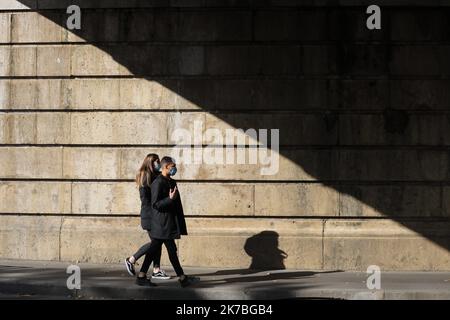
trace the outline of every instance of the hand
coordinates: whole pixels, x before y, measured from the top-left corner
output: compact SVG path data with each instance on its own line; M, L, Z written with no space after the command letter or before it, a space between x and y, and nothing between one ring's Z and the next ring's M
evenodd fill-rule
M169 194L170 199L175 199L177 195L177 187L176 185L174 189L170 189Z

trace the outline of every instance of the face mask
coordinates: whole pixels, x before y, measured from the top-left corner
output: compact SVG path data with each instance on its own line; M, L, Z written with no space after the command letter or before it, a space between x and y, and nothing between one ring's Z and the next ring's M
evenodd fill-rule
M154 165L154 169L158 172L159 172L161 167L160 164L161 163L155 162Z
M169 175L172 176L174 176L176 174L177 170L177 168L176 167L172 167L169 171Z

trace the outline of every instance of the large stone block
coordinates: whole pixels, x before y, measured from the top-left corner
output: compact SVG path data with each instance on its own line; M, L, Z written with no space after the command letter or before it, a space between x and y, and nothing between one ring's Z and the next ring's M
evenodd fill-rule
M1 77L5 77L10 76L11 70L11 51L10 47L6 46L0 46L0 75Z
M120 75L120 71L122 68L119 63L111 54L107 47L102 46L84 45L79 45L72 48L71 64L71 73L78 76L111 75Z
M5 178L52 178L61 179L63 170L62 155L62 147L53 148L45 147L0 147L0 163L3 163L0 167L0 177Z
M119 20L120 18L120 28L118 36L120 40L125 41L152 41L155 37L155 29L157 28L155 24L155 11L151 10L139 9L140 10L133 9L128 10L121 10ZM157 11L156 16L164 13L164 11Z
M402 46L399 45L395 46L391 46L391 53L392 57L390 63L391 74L396 75L411 76L415 75L428 76L434 76L439 75L444 71L442 68L442 59L444 59L442 47L434 45L414 45Z
M250 184L222 183L178 183L182 202L185 215L202 215L215 216L213 215L230 216L237 215L250 216L254 215L254 197L253 199L254 186Z
M375 110L385 109L389 105L389 91L393 96L395 93L391 90L390 92L389 89L389 82L385 80L372 80L356 79L348 80L340 79L333 81L329 81L329 87L320 90L319 93L323 94L323 92L327 91L328 101L328 107L330 108ZM392 81L392 83L397 83L397 81Z
M448 16L445 10L441 10L434 8L429 8L418 11L405 9L401 10L392 10L390 19L391 23L390 31L392 40L397 41L449 41L448 33L445 31L450 27L449 23Z
M9 109L11 106L10 99L11 89L11 85L9 80L0 80L0 109Z
M268 75L273 74L282 75L288 75L299 74L300 70L300 46L290 46L220 46L208 47L206 50L206 66L208 74L217 75L253 75L257 74Z
M59 260L59 246L61 221L62 217L50 216L31 216L9 215L0 215L0 256L4 259L48 260Z
M169 69L170 74L189 75L189 76L200 75L205 73L205 48L200 46L190 46L188 47L184 47L178 48L172 47L170 52Z
M120 81L117 79L72 79L68 80L63 80L62 100L64 104L73 109L117 109L121 107L120 100Z
M62 222L60 246L62 261L79 262L108 263L121 263L122 260L137 250L140 246L149 241L148 236L141 228L137 217L132 218L120 217L114 218L80 217L68 218L64 218Z
M211 129L218 129L225 136L227 130L234 130L239 129L248 130L254 129L257 134L258 142L267 144L270 140L264 137L259 130L267 130L267 134L269 139L274 129L279 129L279 139L278 143L281 145L335 145L338 141L338 131L337 116L332 116L304 114L291 114L263 113L257 114L253 113L247 114L240 113L224 114L217 113L213 115L206 114L206 128ZM242 133L239 135L242 139L249 135Z
M39 181L38 182L28 181L19 181L9 182L5 181L0 183L0 212L5 213L15 213L19 214L28 213L57 214L66 214L71 213L71 184L67 183Z
M40 79L41 80L33 80L37 83L36 88L36 103L34 108L51 109L61 109L68 108L67 103L63 99L63 80L59 79L48 79L44 80ZM28 80L24 80L25 82Z
M69 148L65 147L63 150L63 160L64 164L62 177L68 179L117 179L121 177L120 170L121 156L120 149L110 148ZM135 171L128 173L128 177L133 178Z
M170 61L171 53L171 45L151 45L143 43L125 45L121 44L113 45L105 45L102 49L113 57L119 64L119 75L132 76L132 75L141 77L159 75L166 75L170 74L170 68L178 65L178 59L176 58L172 61Z
M234 92L239 83L238 80L233 88L231 85L226 93L237 100L241 100L248 96L248 92L252 92L250 105L253 109L262 109L279 110L286 109L293 110L333 108L333 107L327 99L327 95L323 93L329 89L328 82L320 79L306 80L294 79L296 80L280 79L278 80L272 79L267 80L253 81L248 81L250 89L235 98ZM220 107L225 97L219 96L217 100ZM241 103L241 108L247 104Z
M0 43L9 43L11 40L11 13L4 12L0 12Z
M179 81L178 86L171 90L178 95L179 104L189 106L192 108L201 108L205 111L219 109L241 109L245 106L251 106L252 90L250 82L246 80L224 79L210 79L194 78L192 79L184 79Z
M36 115L27 113L0 113L0 143L5 144L31 144L36 142Z
M450 125L448 119L444 114L436 115L424 115L410 114L403 112L394 112L381 115L341 115L339 118L339 142L345 145L446 145L450 143Z
M166 143L167 133L165 126L167 122L167 114L156 114L116 113L101 112L103 113L73 113L71 119L71 142L75 144L123 144L130 143L161 144Z
M175 80L164 80L152 81L144 79L120 79L120 108L145 109L200 109L201 107L183 97L178 91L179 81Z
M285 268L320 269L322 264L321 238L322 234L322 220L282 220L238 219L200 219L188 219L188 236L182 238L179 242L179 254L182 264L187 266L206 265L214 267L224 267L247 268L252 266L264 269ZM209 250L205 250L205 243L208 243Z
M195 234L181 239L179 242L179 253L180 263L185 266L207 265L213 267L221 267L225 268L229 267L242 268L247 268L251 265L252 259L245 253L244 248L245 242L247 238L245 235L229 236L222 234L209 234L199 235Z
M60 42L63 40L64 27L62 26L63 18L61 13L50 12L42 13L28 11L26 12L16 13L12 14L11 23L11 41L15 43L23 43Z
M32 109L36 107L37 103L36 99L37 93L37 86L40 82L35 80L11 79L10 82L10 102L9 109Z
M292 10L278 10L259 10L255 12L255 39L261 41L296 41L301 40L305 41L324 40L328 39L328 33L326 20L327 16L326 12L312 9Z
M66 144L70 142L71 130L70 124L71 122L71 114L67 113L45 112L40 113L36 114L36 142L39 144Z
M71 46L37 46L37 75L42 76L66 76L66 77L71 75Z
M65 107L61 102L61 79L13 79L8 81L10 90L8 97L9 101L5 108L18 110L25 109L59 109ZM8 80L0 80L0 86L7 81Z
M382 271L400 270L431 271L450 271L450 256L448 250L450 243L450 227L447 222L403 222L403 224L389 220L354 220L350 221L330 220L325 223L324 234L324 269L337 269L365 271L369 265L378 265Z
M391 150L387 149L371 150L352 150L351 149L338 151L340 155L337 174L339 180L391 181L440 181L447 178L449 174L448 157L447 152L442 150L424 149L401 149Z
M172 134L178 129L187 128L192 127L195 121L204 122L204 115L201 113L139 113L135 112L119 113L114 113L102 112L100 113L75 113L71 115L71 142L75 144L165 144L171 141Z
M448 109L450 106L450 93L448 89L450 85L450 81L438 79L426 79L422 80L408 79L403 80L390 81L391 104L394 108L407 109L421 109L425 110L442 109Z
M42 112L44 113L10 113L0 114L0 123L2 123L2 130L0 133L0 141L3 143L18 144L26 144L37 143L39 144L66 143L70 142L70 114L64 113Z
M192 11L183 11L165 10L153 15L153 19L155 27L153 31L153 40L160 41L246 41L251 39L252 26L251 25L251 12L236 10L230 11L224 10ZM147 20L153 21L151 16ZM139 17L143 13L138 13ZM137 13L133 13L133 16Z
M79 214L106 214L135 215L139 214L140 207L139 192L134 183L129 183L105 182L101 183L95 182L74 182L72 185L72 213Z
M387 74L388 70L388 48L385 44L369 45L355 44L351 43L336 46L328 49L329 54L328 57L329 69L333 71L333 69L340 75L367 76L378 76ZM311 59L315 59L313 56Z
M292 184L271 183L269 184L255 184L255 215L260 216L335 216L339 215L339 206L338 204L339 194L334 188L315 183L307 184L306 183Z
M11 57L10 76L36 76L37 65L36 67L37 48L36 46L28 45L21 45L17 46L11 46Z
M300 50L300 56L299 60L301 64L301 73L307 75L325 75L334 74L336 71L336 48L332 48L331 46L321 45L303 45Z
M448 216L448 210L442 209L442 201L446 199L442 195L442 187L430 185L388 185L385 184L381 185L356 185L340 186L338 190L340 191L339 202L339 216L381 217L394 218L413 217L437 217Z

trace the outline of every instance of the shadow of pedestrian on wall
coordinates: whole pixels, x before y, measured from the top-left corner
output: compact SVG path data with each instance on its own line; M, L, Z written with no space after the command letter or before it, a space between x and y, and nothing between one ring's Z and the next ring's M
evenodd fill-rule
M246 269L230 269L217 271L212 273L196 274L201 277L208 276L216 276L221 277L203 281L197 286L203 286L234 283L237 282L253 282L311 277L318 273L323 273L340 272L338 271L323 271L319 272L307 271L294 271L290 272L284 271L280 271L286 269L284 261L289 255L279 248L279 234L274 231L269 231L265 230L246 239L243 250L252 258L250 266Z
M278 248L279 242L278 243L279 236L277 232L273 231L263 231L245 240L244 251L253 259L249 267L250 270L262 271L267 270L280 270L285 269L284 260L289 256L285 252Z

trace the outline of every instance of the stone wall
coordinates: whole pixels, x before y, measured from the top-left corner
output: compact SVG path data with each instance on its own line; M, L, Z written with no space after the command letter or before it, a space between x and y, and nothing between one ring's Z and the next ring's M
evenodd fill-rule
M370 265L378 265L384 270L450 270L450 150L450 77L450 4L445 1L426 1L427 6L403 7L396 1L378 1L382 8L382 29L370 31L365 26L367 15L361 1L106 1L1 0L0 11L0 258L117 263L148 239L139 226L139 195L132 180L145 155L150 152L173 156L177 151L170 134L177 128L191 129L195 121L201 121L206 128L280 128L279 171L274 175L261 175L259 165L179 164L178 178L190 235L177 242L183 265L246 268L252 265L321 270L365 270ZM79 3L82 9L82 31L66 30L66 6Z

